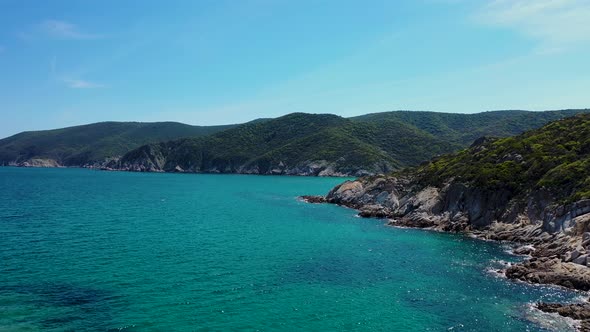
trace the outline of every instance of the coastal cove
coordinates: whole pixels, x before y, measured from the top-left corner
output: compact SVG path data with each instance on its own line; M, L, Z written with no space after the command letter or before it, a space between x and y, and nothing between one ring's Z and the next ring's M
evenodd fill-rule
M40 169L0 167L0 290L0 330L20 331L105 330L144 331L208 329L217 330L299 330L508 331L567 331L568 321L555 315L543 313L533 308L535 302L570 302L579 300L583 294L557 287L536 285L506 279L489 271L521 259L509 254L501 244L473 239L460 235L390 227L381 220L357 218L354 210L326 204L308 204L296 198L302 194L323 195L346 179L309 177L105 172L71 168Z

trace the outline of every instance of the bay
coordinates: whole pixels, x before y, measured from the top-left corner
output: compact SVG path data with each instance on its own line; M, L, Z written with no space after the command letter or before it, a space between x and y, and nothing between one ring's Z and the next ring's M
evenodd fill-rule
M577 298L580 294L549 286L536 286L506 280L488 271L502 261L515 261L501 245L471 239L461 236L385 226L383 221L357 218L355 211L331 205L312 205L297 200L297 196L305 194L323 194L344 179L274 176L216 175L106 172L77 169L30 169L2 167L0 171L0 331L185 331L258 330L461 331L543 331L568 329L566 322L554 316L539 313L531 307L537 301L567 301Z

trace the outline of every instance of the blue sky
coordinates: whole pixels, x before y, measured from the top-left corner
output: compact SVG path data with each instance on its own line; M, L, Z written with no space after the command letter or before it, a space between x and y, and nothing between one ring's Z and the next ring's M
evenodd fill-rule
M274 117L293 112L332 113L347 116L402 109L469 113L499 109L524 109L537 110L590 107L590 0L492 0L288 1L274 0L232 1L58 1L0 0L0 138L25 130L47 129L100 121L175 121L203 125L236 123L262 117Z

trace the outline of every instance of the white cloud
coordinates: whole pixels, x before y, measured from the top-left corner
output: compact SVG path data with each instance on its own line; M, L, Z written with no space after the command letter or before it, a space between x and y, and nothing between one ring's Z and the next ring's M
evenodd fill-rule
M79 79L66 79L62 80L67 84L68 87L76 89L86 89L101 88L105 87L105 85L97 83Z
M478 22L489 25L513 29L540 42L541 52L547 53L556 52L577 45L590 43L590 0L493 0L479 10L476 16Z
M44 20L40 25L43 32L52 37L62 39L76 39L80 40L87 39L93 39L100 38L101 35L87 33L80 30L77 25L65 21L55 20Z

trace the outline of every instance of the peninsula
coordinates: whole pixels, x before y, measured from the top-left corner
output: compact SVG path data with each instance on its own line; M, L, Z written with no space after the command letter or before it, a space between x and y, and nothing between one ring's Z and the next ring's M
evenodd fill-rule
M569 118L552 122L542 128L504 139L482 138L466 149L436 158L419 166L384 175L364 177L338 185L324 197L308 196L303 198L309 202L338 204L359 210L359 216L385 218L390 225L463 233L482 239L508 242L514 244L516 254L530 255L529 259L507 267L502 271L508 278L541 284L552 284L583 291L590 291L590 190L590 114L581 114ZM582 331L590 331L590 305L586 303L570 305L539 303L537 308L581 320Z

